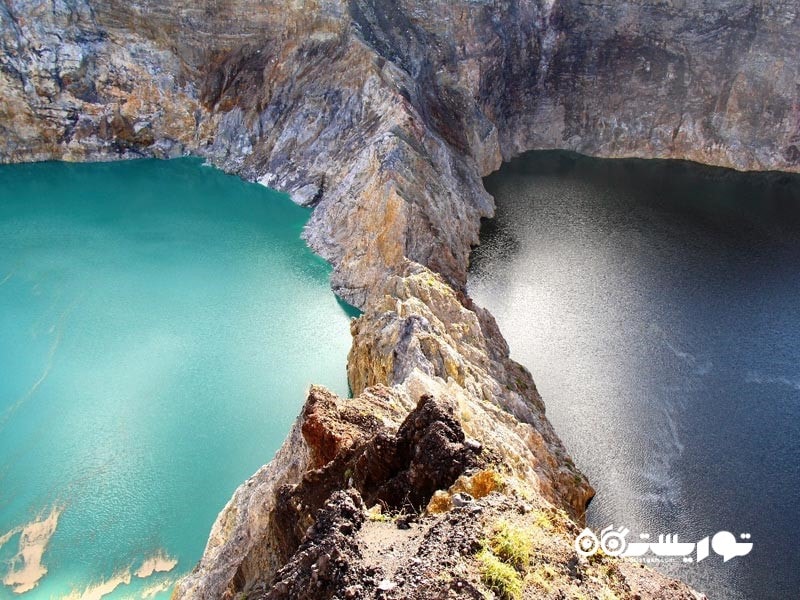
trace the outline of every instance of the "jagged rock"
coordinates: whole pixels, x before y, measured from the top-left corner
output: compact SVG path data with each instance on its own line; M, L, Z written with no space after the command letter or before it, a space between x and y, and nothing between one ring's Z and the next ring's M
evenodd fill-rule
M454 415L454 404L428 394L421 398L416 409L410 413L397 432L396 451L403 466L402 470L381 486L376 499L385 502L390 506L418 510L426 505L435 490L449 487L464 471L479 464L478 454L464 444L465 436L462 427Z
M600 597L611 594L631 600L644 589L650 597L695 599L686 586L641 570L625 569L609 558L585 566L586 576L574 567L573 537L579 530L563 510L554 507L530 481L516 480L502 460L492 468L476 468L484 458L501 456L488 441L479 451L465 444L467 439L450 397L426 395L403 417L406 402L399 390L377 387L351 399L341 399L323 388L313 387L293 431L302 432L306 469L296 480L284 479L282 486L257 475L249 485L251 494L267 500L271 508L261 529L254 530L251 523L238 521L239 507L228 505L220 519L228 523L224 536L215 540L216 553L241 560L239 568L211 562L180 583L174 596L198 598L315 599L353 598L430 599L446 597L483 597L485 590L477 554L499 522L534 532L536 547L547 558L552 589L577 590ZM444 510L419 512L412 520L405 511L392 520L393 511L417 510L430 499L429 508L443 495L450 500ZM269 548L272 561L255 567L263 546ZM386 512L365 509L373 500L384 506ZM525 597L542 597L542 590L533 586Z
M178 584L174 596L213 600L230 599L243 590L248 590L256 583L270 579L296 549L298 544L314 521L314 515L333 492L346 487L342 472L338 481L329 480L326 494L307 498L305 504L291 509L305 516L302 522L291 522L287 530L276 524L276 507L305 476L317 472L322 449L328 447L326 441L347 430L355 441L368 439L374 425L373 417L396 429L411 407L405 398L386 388L377 386L353 399L345 401L321 386L311 386L303 411L294 424L287 439L272 461L257 472L235 492L214 523L204 554L196 568ZM329 424L321 427L306 425L312 421Z
M302 544L287 563L276 574L275 581L265 593L256 597L268 600L283 600L290 598L301 600L321 600L331 598L347 589L353 590L371 579L367 571L357 565L358 545L353 535L363 524L365 517L364 505L358 493L352 490L335 492L316 515L315 522ZM345 597L358 598L365 596L354 591Z
M376 386L352 399L341 399L324 388L312 386L301 415L295 424L289 438L272 463L260 471L239 490L217 520L200 568L181 582L175 594L199 598L233 598L239 592L263 588L296 553L304 539L324 537L325 526L319 519L326 506L342 489L351 488L350 496L366 499L369 506L379 502L389 510L419 510L426 505L434 491L451 486L465 470L479 464L478 454L463 444L465 437L452 405L446 398L423 397L410 412L407 398L390 389ZM291 473L279 471L291 451L299 460ZM339 531L343 534L353 533L360 524L351 520L340 524Z
M460 420L467 435L494 454L519 478L537 483L539 492L580 519L594 491L573 464L544 414L544 406L529 372L509 358L509 351L492 317L449 286L443 280L420 265L408 264L403 275L387 280L385 297L375 297L362 316L351 325L354 341L348 360L348 372L351 388L356 392L380 384L402 389L412 398L426 394L450 396L456 400Z
M279 545L281 557L289 557L314 521L314 516L328 497L343 487L353 487L370 507L377 503L390 510L418 511L425 507L435 490L449 488L466 469L479 464L475 453L463 445L464 433L453 414L453 406L444 399L425 395L400 425L378 424L374 416L366 420L356 408L360 402L358 398L353 402L336 401L333 395L318 388L310 394L303 412L303 433L312 457L319 455L319 443L327 444L330 432L351 431L353 442L325 463L306 472L298 484L279 487L271 518L275 528L281 532ZM325 433L308 437L307 431L320 432L320 427L309 428L306 424L312 416L316 423L324 423Z

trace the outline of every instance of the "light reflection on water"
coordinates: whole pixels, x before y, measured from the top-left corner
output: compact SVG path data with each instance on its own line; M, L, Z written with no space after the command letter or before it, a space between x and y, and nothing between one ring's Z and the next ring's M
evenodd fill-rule
M800 258L800 177L781 174L742 174L685 163L658 161L603 161L560 152L540 152L523 156L487 179L487 188L497 198L497 218L484 224L481 245L474 253L469 289L476 302L492 310L509 342L513 357L532 371L554 426L599 493L589 509L591 526L626 525L636 533L678 533L684 541L694 541L722 529L753 533L753 553L723 565L721 560L661 567L716 598L785 598L800 589L795 550L800 531L796 502L800 483Z
M14 596L11 586L0 585L0 598L59 597L108 580L131 579L106 598L153 596L167 597L173 579L191 569L201 554L213 521L236 487L273 456L298 413L309 383L322 383L346 395L345 361L350 344L349 317L329 290L329 266L311 253L299 236L310 212L271 190L230 177L191 160L72 165L60 163L0 166L0 537L15 532L0 548L0 580L6 577L19 548L20 528L61 509L58 524L42 559L48 572L28 595ZM171 561L158 562L159 552L178 561L174 569L139 578L157 565L166 570Z

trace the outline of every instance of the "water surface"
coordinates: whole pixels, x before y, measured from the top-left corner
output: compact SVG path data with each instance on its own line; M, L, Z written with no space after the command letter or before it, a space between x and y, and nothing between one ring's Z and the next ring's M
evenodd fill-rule
M213 520L237 486L275 453L300 407L309 383L320 383L346 395L345 361L350 342L349 317L328 288L329 267L299 239L310 212L293 204L287 197L204 166L194 159L80 165L52 163L0 167L0 543L0 580L25 568L19 559L21 528L54 515L59 519L42 558L47 572L34 589L19 597L11 591L25 585L0 585L0 598L59 598L111 579L105 589L131 578L107 597L164 597L175 578L191 569L201 554Z
M798 497L800 477L800 177L780 174L742 174L680 162L591 159L565 153L542 151L511 162L485 182L498 203L497 218L484 224L481 245L474 254L469 290L477 302L491 310L508 339L514 358L531 369L558 434L598 491L589 513L590 526L625 525L634 533L678 533L682 541L696 541L719 530L752 534L753 552L725 563L715 555L698 564L661 565L662 569L693 584L712 598L795 598L800 585Z

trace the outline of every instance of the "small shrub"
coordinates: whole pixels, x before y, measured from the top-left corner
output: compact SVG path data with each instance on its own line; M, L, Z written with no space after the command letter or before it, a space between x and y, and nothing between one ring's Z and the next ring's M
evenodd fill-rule
M485 548L478 553L477 558L480 568L481 578L484 584L504 600L518 600L522 597L523 583L522 578L516 569L500 560L491 550Z
M466 486L466 491L476 498L482 498L494 491L504 489L504 484L503 477L497 472L493 470L483 470L471 476L468 480L468 485Z
M497 524L488 542L488 546L496 556L517 569L524 569L529 565L534 543L527 531L514 527L505 521L501 520Z
M547 530L552 530L556 529L555 525L552 518L548 512L543 510L539 510L534 513L533 518L534 521L533 526L538 529Z

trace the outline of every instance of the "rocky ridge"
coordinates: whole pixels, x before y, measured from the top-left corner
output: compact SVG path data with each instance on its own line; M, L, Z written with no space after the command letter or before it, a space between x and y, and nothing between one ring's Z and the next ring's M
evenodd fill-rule
M456 513L457 482L481 472L497 473L498 484L477 502L486 515L512 512L520 502L536 511L562 510L565 518L542 547L568 544L570 518L578 522L593 492L552 431L529 373L513 361L492 317L463 294L470 249L478 240L480 218L491 216L494 207L480 180L504 160L532 148L563 148L604 156L676 157L743 169L800 170L800 128L798 8L787 0L662 1L499 0L436 2L367 0L164 2L101 0L0 0L0 161L106 159L197 154L228 171L289 192L295 200L316 208L304 234L310 245L334 265L333 287L342 297L366 311L354 324L348 374L355 398L343 401L315 388L284 446L272 461L239 488L216 522L200 565L176 588L176 597L223 598L251 592L287 594L314 570L330 597L344 597L354 584L348 574L320 580L320 559L334 551L329 541L347 520L352 533L364 529L363 501L414 514L433 498ZM428 451L441 451L458 469L435 481L409 454L408 423L422 397L442 408L438 417L420 428L434 430ZM447 592L459 595L478 582L475 547L449 548L464 559L436 575L464 585ZM645 597L688 597L689 590L646 571ZM339 541L353 568L369 569L369 544L358 536ZM553 551L554 597L581 573ZM408 572L408 595L429 593L412 582L425 580L410 551L397 570ZM616 576L591 593L635 597L638 587ZM423 527L446 529L447 517L432 517ZM494 525L481 517L472 535ZM365 596L392 591L361 586Z

